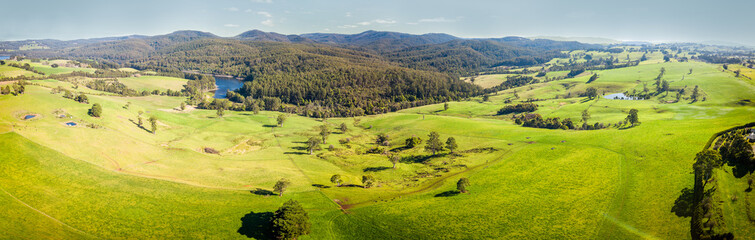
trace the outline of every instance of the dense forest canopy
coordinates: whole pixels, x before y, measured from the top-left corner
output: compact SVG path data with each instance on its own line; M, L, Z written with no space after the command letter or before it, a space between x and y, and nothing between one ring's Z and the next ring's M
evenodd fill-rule
M318 109L316 115L329 116L350 116L381 113L421 105L472 97L483 93L481 87L459 80L459 77L499 66L525 66L545 63L555 57L566 57L565 50L586 49L597 47L589 44L513 37L494 39L462 39L446 34L433 34L415 35L402 33L369 31L353 35L325 34L285 35L254 30L246 32L232 38L222 38L210 33L195 31L180 31L169 34L149 37L137 36L112 39L90 40L80 45L62 41L47 49L39 49L23 52L27 57L42 58L69 58L90 62L104 68L129 67L141 70L149 70L168 75L184 72L235 76L245 79L244 87L229 95L235 102L254 102L245 98L274 99L288 105L289 109L278 108L269 110L285 110L309 115L310 109Z

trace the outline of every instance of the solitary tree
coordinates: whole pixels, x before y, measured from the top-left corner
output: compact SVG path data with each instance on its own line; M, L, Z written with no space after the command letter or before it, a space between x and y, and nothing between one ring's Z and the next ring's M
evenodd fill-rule
M307 150L308 150L310 155L312 155L314 151L318 149L319 148L320 140L316 137L310 137L307 142Z
M223 117L224 113L224 108L222 107L220 107L218 108L216 113L218 117Z
M333 175L330 179L330 181L340 187L340 186L342 182L342 180L341 175L337 174Z
M448 110L449 108L449 104L448 103L444 103L444 111Z
M698 100L699 94L699 90L697 85L696 85L691 95L691 100L692 98L693 102L696 102Z
M320 133L319 133L322 138L322 143L326 143L326 140L329 135L330 135L330 131L327 125L328 124L324 124L320 126Z
M285 203L277 210L272 218L272 229L274 234L277 239L291 240L310 233L311 224L307 213L301 205L295 200L290 200Z
M78 95L74 100L81 103L88 103L88 99L87 96L82 93L83 94Z
M589 87L588 89L587 87L585 94L589 99L593 99L597 97L598 95L597 89L593 87Z
M89 110L89 115L91 115L93 117L100 117L102 113L102 108L100 104L99 103L95 103Z
M379 145L383 146L387 146L390 145L389 139L389 135L388 135L384 133L379 133L376 139L376 143Z
M339 127L339 130L343 133L345 134L348 130L348 126L344 123L341 123Z
M389 160L393 165L394 170L396 168L396 164L399 163L399 162L401 158L398 154L392 154L388 156Z
M454 153L454 150L458 148L458 146L456 142L455 138L451 137L449 137L446 142L446 148L452 153Z
M432 155L435 155L437 151L441 151L443 147L443 145L440 140L440 137L438 133L433 131L429 134L429 138L426 144L425 149L428 151L432 152Z
M468 192L467 188L470 184L469 180L466 178L461 178L457 183L457 190L461 192L462 193L466 193Z
M274 186L274 191L279 193L279 196L282 196L285 191L290 184L290 181L284 178L283 178L279 180L278 180Z
M141 110L138 111L138 117L137 115L138 121L138 125L139 127L143 127L143 123L141 115L143 114L143 111Z
M156 134L157 126L157 118L153 116L151 116L148 120L151 124L151 130L153 134Z
M280 114L281 115L278 115L277 120L277 124L280 128L282 126L286 119L286 118L285 114Z
M590 113L589 115L588 109L586 109L582 111L582 118L583 122L587 122L587 120L591 118Z
M638 110L636 109L630 109L628 116L626 117L626 121L632 125L630 126L634 126L637 123L639 123L638 114Z
M184 111L186 107L186 103L185 102L181 102L180 107L181 110Z
M365 175L362 177L362 181L364 188L369 188L373 185L375 180L373 176L369 175Z

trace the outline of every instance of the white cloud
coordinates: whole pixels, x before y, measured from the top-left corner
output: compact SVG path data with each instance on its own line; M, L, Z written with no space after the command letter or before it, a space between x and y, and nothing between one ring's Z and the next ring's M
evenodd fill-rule
M272 16L273 15L268 12L262 11L257 12L258 15L260 15L264 16L268 18L271 18Z
M263 21L262 20L261 24L267 26L273 26L274 24L272 19L268 19Z
M393 24L397 23L397 21L388 19L377 19L372 22L374 22L378 24Z
M352 15L352 13L351 12L347 12L345 15L345 17L351 17Z
M235 24L225 24L224 27L239 27L239 25Z
M397 21L389 19L376 19L371 21L367 21L356 23L359 25L363 26L367 26L373 24L393 24L397 23Z
M442 17L435 17L437 18L422 19L418 20L418 22L435 23L442 23L455 22L458 20L454 19L449 19Z
M338 26L338 28L355 28L359 26L354 25L341 25L343 26Z
M226 8L226 10L234 12L239 11L239 9L235 7L228 7L230 8Z
M272 3L272 0L251 0L252 2L261 3Z
M251 9L247 9L243 12L250 13L254 11Z

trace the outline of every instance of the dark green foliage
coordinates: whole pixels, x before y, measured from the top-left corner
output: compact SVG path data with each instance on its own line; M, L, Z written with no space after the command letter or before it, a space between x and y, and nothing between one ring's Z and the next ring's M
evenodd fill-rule
M638 110L636 109L630 109L629 113L625 120L633 126L638 123L640 123L638 117Z
M285 191L290 184L291 184L290 181L284 178L283 178L279 180L278 180L274 186L274 191L279 193L277 194L280 196L282 196Z
M378 133L376 140L376 144L380 145L381 146L389 146L390 144L389 139L389 135L388 135L384 133L380 133L379 135Z
M50 66L53 68L57 68L60 66L56 63L55 63Z
M449 108L449 104L448 103L444 103L444 111L447 111Z
M88 103L88 99L87 96L82 93L82 94L79 95L74 98L75 101L82 103Z
M527 113L522 114L513 116L515 123L520 124L525 127L539 128L556 129L561 129L565 130L569 129L576 130L591 130L602 129L608 127L604 124L600 123L596 123L592 125L587 124L583 123L582 127L575 126L571 119L567 118L562 120L557 117L551 117L543 119L541 115L537 114Z
M342 180L341 175L337 174L333 175L330 179L330 181L338 186L340 186L343 181Z
M454 153L454 150L458 148L458 146L456 142L455 138L451 137L449 137L446 142L446 149L447 149L452 153Z
M437 132L433 131L428 136L428 140L426 143L425 150L431 152L434 156L438 151L442 151L443 147L443 145L441 142L439 134Z
M497 115L502 115L512 113L532 112L537 110L538 106L534 103L519 103L521 104L511 105L507 105L502 108L498 110Z
M362 178L362 183L364 188L370 188L375 182L375 178L371 175L364 175Z
M148 120L151 124L151 132L154 134L156 134L157 126L157 118L155 116L151 116Z
M581 114L583 122L587 122L587 120L591 118L590 113L589 115L588 109L584 109L586 110L583 110Z
M584 95L590 99L593 99L597 97L598 95L597 89L593 87L588 87L585 91Z
M534 78L530 76L515 75L513 76L508 76L506 81L505 81L497 86L490 88L485 89L483 93L493 93L508 89L526 85L533 82L535 80ZM486 101L488 100L483 100Z
M216 115L219 117L223 117L224 113L224 108L220 107L221 108L217 108Z
M296 239L300 236L310 234L311 223L309 221L309 216L302 206L295 200L289 200L280 207L275 213L272 219L272 226L273 232L277 239L283 239L287 240L292 239Z
M98 103L96 103L89 109L88 114L93 117L101 117L102 112L102 108L100 104Z
M584 72L585 70L583 67L582 69L578 69L572 70L566 75L566 78L572 78Z
M326 141L328 136L330 135L330 131L328 125L326 124L324 124L319 127L320 131L319 134L322 138L322 142L323 144L327 143Z
M348 130L348 127L345 123L341 123L339 126L339 130L343 133L345 134Z
M279 114L276 120L277 122L277 126L282 127L282 126L286 119L286 115L284 114Z
M462 193L467 193L468 191L467 189L470 184L468 178L460 178L458 182L457 183L457 190Z
M416 136L411 136L413 137L408 138L405 140L405 144L407 148L413 148L417 146L422 142L421 138L420 138Z
M306 143L307 145L307 147L306 147L309 152L310 156L311 155L313 154L315 150L319 150L320 139L316 137L310 137Z
M598 75L597 74L593 74L586 83L590 83L598 79Z

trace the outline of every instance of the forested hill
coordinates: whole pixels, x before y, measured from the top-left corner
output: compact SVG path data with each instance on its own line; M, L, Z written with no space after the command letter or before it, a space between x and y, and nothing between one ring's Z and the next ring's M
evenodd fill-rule
M564 42L518 38L486 39L461 39L445 34L433 34L415 35L402 33L370 31L353 35L325 34L285 35L252 30L231 38L223 38L207 32L191 31L180 31L168 34L148 37L130 37L75 43L67 42L46 48L14 52L32 58L63 58L96 60L100 66L125 67L162 72L194 71L209 74L231 75L244 78L248 81L240 93L251 98L273 102L282 101L283 105L267 104L268 110L282 110L285 105L289 110L323 116L348 116L386 112L413 106L458 99L477 95L483 93L479 87L459 80L459 76L470 74L497 66L510 65L522 66L540 64L562 55L561 50L588 49L597 46L572 42ZM228 94L237 102L251 101L237 94Z

